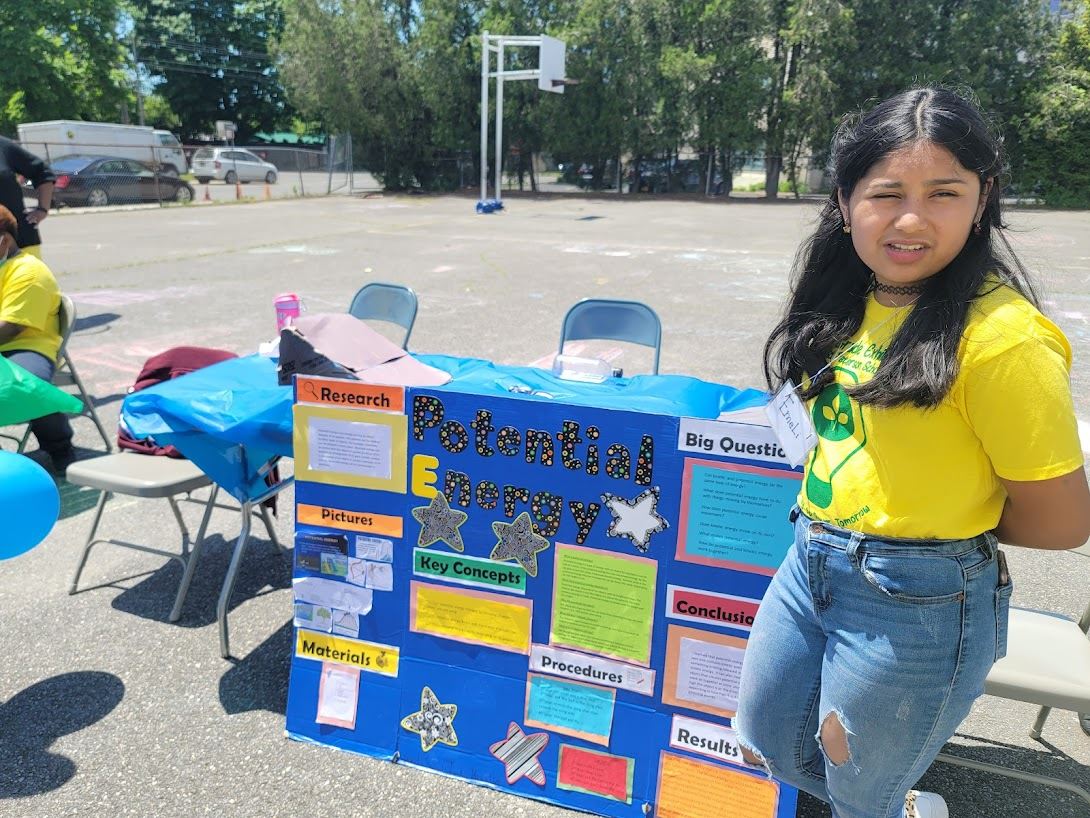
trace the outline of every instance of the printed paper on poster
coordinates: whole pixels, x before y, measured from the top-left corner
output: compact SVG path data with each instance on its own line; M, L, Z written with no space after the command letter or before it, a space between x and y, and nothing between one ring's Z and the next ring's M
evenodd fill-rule
M325 663L322 667L319 689L316 722L354 730L356 721L360 674L360 669L337 664Z
M608 746L611 731L616 693L614 689L530 673L527 684L525 725L546 729L602 745Z
M466 589L460 589L413 581L410 586L410 630L459 641L522 654L529 654L532 611L531 600Z
M355 586L349 583L337 580L312 577L297 577L293 579L294 600L352 612L361 615L366 615L370 612L373 601L373 594L371 590Z
M761 600L681 586L667 585L667 599L666 616L669 618L746 631L750 631Z
M405 415L378 411L346 409L296 403L293 407L293 443L297 479L302 481L401 493L406 493L408 420Z
M662 703L710 713L722 718L732 718L737 708L739 674L747 640L719 633L670 624L667 634L667 643L662 688Z
M391 478L392 440L392 429L386 425L310 416L308 429L309 443L309 468L313 471L328 471L386 480Z
M776 813L779 796L779 786L773 779L686 757L663 751L660 757L659 783L656 801L656 813L659 818L722 818L726 816L744 816L748 818L773 818Z
M537 672L624 689L642 695L653 695L656 675L654 670L600 657L554 647L534 644L531 649L530 670Z
M676 556L677 560L768 575L773 575L793 542L793 530L787 516L798 494L801 475L795 472L754 467L690 458L685 461L683 476L680 527Z
M649 666L657 568L657 562L646 558L557 543L556 548L552 621L550 641L554 645L582 650Z
M672 720L670 738L670 747L706 756L716 760L738 765L744 765L736 733L732 728L726 726L675 714Z
M394 677L398 676L399 658L399 651L397 647L299 629L297 633L295 652L296 657L324 662L332 662L358 668L366 671Z
M556 786L560 789L585 793L615 800L628 804L632 802L632 788L635 763L634 759L569 745L561 744L559 750L557 779Z

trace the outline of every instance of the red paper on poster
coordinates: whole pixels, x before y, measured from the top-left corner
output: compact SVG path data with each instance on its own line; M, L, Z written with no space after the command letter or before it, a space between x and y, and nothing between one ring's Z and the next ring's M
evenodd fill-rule
M586 750L570 745L562 745L559 760L558 787L598 794L623 802L630 802L630 759Z

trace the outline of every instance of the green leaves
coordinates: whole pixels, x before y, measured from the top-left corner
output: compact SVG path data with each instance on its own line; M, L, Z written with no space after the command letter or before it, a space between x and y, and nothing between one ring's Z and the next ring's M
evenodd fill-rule
M24 121L55 119L97 119L115 121L127 91L123 69L125 53L117 35L121 14L118 0L51 0L47 2L0 2L0 53L4 54L4 69L0 74L0 132L14 135L15 125Z
M832 384L823 390L816 400L811 413L816 432L822 438L832 441L839 441L851 437L855 431L855 422L854 411L849 396L840 384Z

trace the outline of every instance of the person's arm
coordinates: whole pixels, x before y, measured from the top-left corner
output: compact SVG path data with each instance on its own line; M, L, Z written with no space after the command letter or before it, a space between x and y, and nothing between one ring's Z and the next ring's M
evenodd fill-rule
M55 179L53 171L41 158L31 153L18 144L9 143L7 147L7 157L9 166L18 173L30 180L37 193L39 209L33 209L25 217L31 225L38 225L48 214L48 210L51 205Z
M10 341L17 337L26 327L9 321L4 321L0 320L0 344Z
M36 189L38 201L38 206L27 213L26 217L27 221L36 226L42 222L48 215L51 205L54 187L54 181L49 181L41 184Z
M1084 469L1080 468L1060 477L1036 481L1022 481L1002 480L1008 496L995 534L1002 543L1040 549L1061 550L1079 547L1090 539L1090 489Z
M1090 536L1090 495L1069 381L1070 346L1059 329L1042 317L1025 339L982 363L971 362L965 374L964 407L971 427L982 444L1006 496L995 533L1002 543L1039 549L1060 550L1081 546ZM998 346L998 336L991 334L972 340L972 348L990 352L987 340ZM993 319L988 328L1005 326L1000 318Z

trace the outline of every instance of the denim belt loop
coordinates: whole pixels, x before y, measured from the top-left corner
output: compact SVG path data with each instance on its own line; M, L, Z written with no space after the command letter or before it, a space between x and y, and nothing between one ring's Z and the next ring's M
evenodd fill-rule
M864 546L865 536L862 532L852 531L849 542L846 548L846 555L854 568L860 569L863 556L865 552Z

